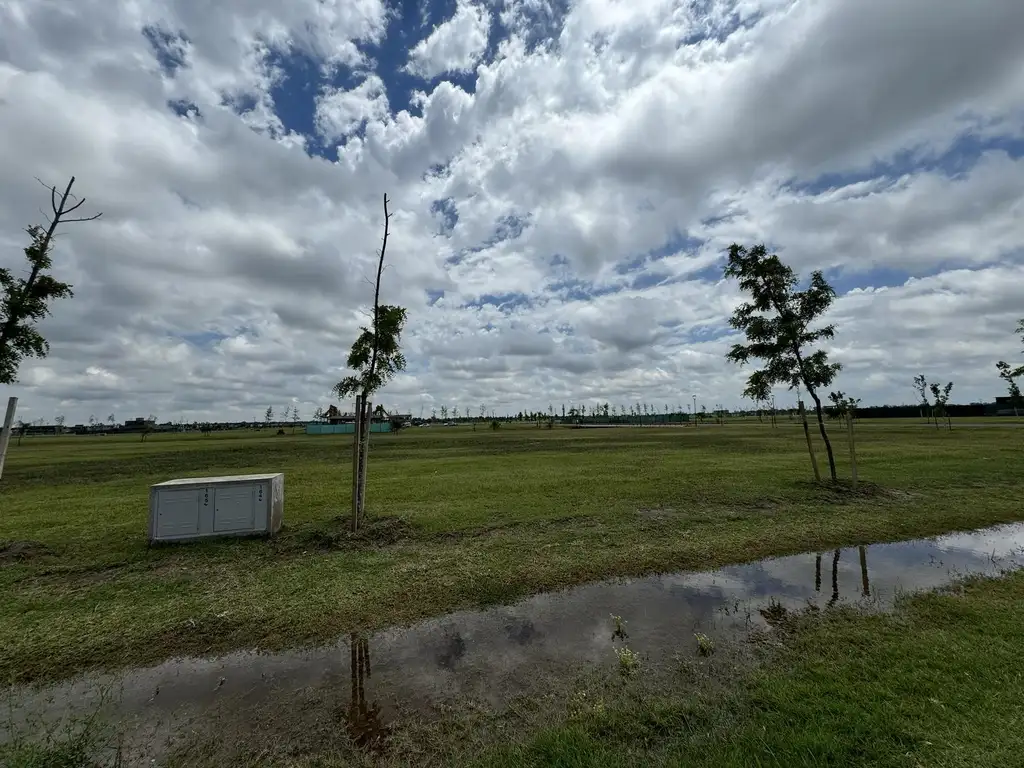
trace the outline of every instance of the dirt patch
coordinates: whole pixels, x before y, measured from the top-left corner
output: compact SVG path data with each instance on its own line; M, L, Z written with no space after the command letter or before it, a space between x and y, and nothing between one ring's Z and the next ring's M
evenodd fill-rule
M7 563L20 562L53 555L56 553L46 545L40 542L28 540L0 540L0 565Z
M294 549L298 547L325 550L335 550L362 549L389 546L414 536L415 530L404 518L392 517L371 518L363 522L359 530L354 532L349 529L349 519L338 516L332 520L328 526L303 533L291 541L283 542L285 549Z
M879 503L891 503L912 498L913 494L897 489L886 488L875 483L862 481L858 482L857 487L853 488L849 480L844 477L835 482L824 480L820 483L802 481L798 484L805 488L812 497L822 502L840 504L869 500L873 500Z

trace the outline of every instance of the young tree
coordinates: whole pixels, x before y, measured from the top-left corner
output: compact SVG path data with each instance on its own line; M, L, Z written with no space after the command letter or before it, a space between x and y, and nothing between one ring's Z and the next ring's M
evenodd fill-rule
M115 415L116 414L112 413L108 415L107 420L109 424L113 427L115 425L116 421Z
M406 319L406 310L401 306L380 304L380 288L389 234L390 213L388 209L389 201L385 193L383 201L384 215L384 231L375 280L371 327L362 327L361 332L351 349L347 362L348 367L358 373L344 379L335 386L334 390L340 399L356 395L356 418L353 496L351 527L353 531L358 530L365 507L365 488L370 430L369 413L371 406L368 398L381 389L400 371L405 370L406 360L400 349L400 338Z
M30 267L28 277L16 279L10 269L0 268L0 384L8 385L16 382L19 365L26 356L45 357L49 350L48 344L35 328L35 324L50 313L49 302L73 296L71 285L56 280L48 272L52 265L51 253L58 226L71 223L93 221L101 217L101 213L86 217L73 217L69 216L86 203L85 197L73 203L71 190L76 179L72 177L63 193L58 193L56 187L50 187L52 215L45 228L36 224L26 228L32 243L23 250Z
M57 430L56 430L58 434L62 434L64 430L65 418L64 414L58 414L54 420Z
M316 422L321 422L325 420L325 413L323 408L318 406L315 410L313 416L313 420Z
M274 415L273 406L268 406L265 412L265 416L264 417L265 423L268 427L273 419Z
M299 410L297 405L293 405L292 410L293 435L295 430L300 419Z
M930 390L935 401L933 412L935 419L936 428L938 429L938 420L940 416L946 416L948 428L951 432L951 421L946 407L948 402L953 383L950 382L940 389L937 383L930 384Z
M440 408L441 419L446 422L448 418L448 409L446 405L442 405Z
M851 463L851 488L856 490L858 479L858 475L855 448L854 427L854 420L856 409L860 403L859 399L847 396L841 391L830 393L829 397L833 404L836 414L847 426Z
M1021 391L1015 380L1024 374L1024 366L1014 369L1004 361L999 361L996 365L1000 377L1007 385L1008 391L1015 416L1019 415L1018 410L1021 404Z
M930 409L928 395L929 387L924 375L922 374L914 377L914 388L918 395L920 406L920 411L922 418L927 418L926 415Z
M821 271L814 271L807 289L797 292L798 279L794 272L774 254L769 255L764 244L747 248L734 244L730 247L725 276L738 279L742 290L750 295L753 300L738 307L730 321L731 326L744 332L748 343L734 345L726 358L741 365L753 358L764 360L764 367L750 374L744 395L760 400L768 399L773 385L784 384L791 389L802 383L814 402L819 430L826 449L832 481L837 480L834 456L825 425L822 404L816 390L830 385L841 367L839 363L830 363L825 350L808 351L809 346L834 337L834 326L830 324L814 329L810 326L828 310L835 297L835 291L826 281Z

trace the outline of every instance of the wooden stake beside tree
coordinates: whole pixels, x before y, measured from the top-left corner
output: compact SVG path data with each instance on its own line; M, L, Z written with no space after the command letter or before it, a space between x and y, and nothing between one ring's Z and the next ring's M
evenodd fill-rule
M357 531L365 512L365 483L368 454L372 404L369 398L391 380L397 372L405 369L406 361L400 350L400 337L406 318L406 310L400 306L380 305L380 287L389 232L389 199L384 195L384 234L377 267L371 327L361 327L361 332L351 349L347 362L348 367L358 373L344 379L333 388L340 399L356 395L356 412L351 530Z
M827 353L821 349L808 353L808 346L834 337L834 324L812 330L810 325L825 313L835 298L835 291L825 280L821 271L813 271L808 288L796 292L798 279L794 272L762 244L748 248L734 244L730 247L725 276L738 279L742 290L751 296L752 300L738 307L730 320L732 327L744 331L748 343L734 345L726 358L743 366L753 358L764 360L764 367L750 374L744 396L760 401L768 399L773 385L784 384L793 389L802 384L814 402L820 434L825 445L832 482L837 480L834 456L825 426L822 405L816 389L829 386L842 366L829 362Z

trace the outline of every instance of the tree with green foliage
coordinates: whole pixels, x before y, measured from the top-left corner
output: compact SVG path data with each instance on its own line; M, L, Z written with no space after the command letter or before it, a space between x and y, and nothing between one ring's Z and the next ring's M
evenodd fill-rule
M748 344L734 344L726 358L743 366L753 358L763 360L763 367L750 375L743 395L758 400L769 400L772 387L781 384L793 389L802 383L814 402L819 430L826 449L832 481L837 480L834 456L825 425L823 407L817 390L829 386L841 368L840 363L830 363L824 349L810 351L809 347L834 337L835 327L831 323L817 328L811 327L830 307L836 294L819 270L813 271L807 289L797 290L799 282L793 270L761 244L748 248L733 243L729 250L725 276L738 279L741 289L753 299L738 307L730 320L731 327L744 332Z
M930 384L930 390L935 401L932 411L934 415L936 428L938 429L938 421L940 416L944 416L947 420L947 424L950 432L952 428L951 423L947 408L947 404L954 383L950 382L941 388L937 383Z
M265 425L269 427L272 420L274 416L274 411L272 406L268 406L265 412L264 419Z
M334 392L341 399L356 396L356 416L353 495L351 525L353 531L358 530L365 508L365 489L370 429L370 397L386 385L399 372L406 368L406 360L400 349L400 340L407 314L404 307L380 304L380 288L389 234L389 201L386 193L383 200L384 216L384 232L377 265L371 321L369 327L363 326L348 355L347 366L356 373L345 378L334 386Z

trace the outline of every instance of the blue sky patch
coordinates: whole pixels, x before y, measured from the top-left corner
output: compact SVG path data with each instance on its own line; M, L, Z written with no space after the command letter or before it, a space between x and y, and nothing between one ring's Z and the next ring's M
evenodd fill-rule
M149 43L160 66L166 76L173 76L179 68L186 66L186 55L185 50L189 42L188 37L181 31L171 33L154 25L147 25L142 28L142 34Z

